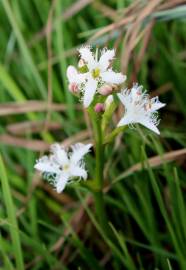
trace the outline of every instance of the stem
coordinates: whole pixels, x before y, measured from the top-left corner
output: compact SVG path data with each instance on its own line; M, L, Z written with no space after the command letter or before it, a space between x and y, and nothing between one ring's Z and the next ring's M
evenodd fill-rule
M93 193L94 195L95 204L96 214L99 221L99 223L103 231L107 236L110 235L110 228L108 224L108 219L106 213L104 201L103 192L101 191L96 191Z
M124 132L127 128L129 126L120 126L122 127L118 127L112 131L109 135L107 135L103 143L106 144L112 142L115 137L121 132Z
M96 214L102 229L108 236L110 229L107 217L104 203L103 190L103 180L104 160L104 153L103 136L101 126L101 119L97 118L94 112L91 109L90 113L93 125L94 137L95 137L96 153L96 160L95 177L95 181L94 179L95 184L95 188L93 192L95 203Z
M104 147L102 143L102 134L100 122L98 119L96 122L95 129L96 127L95 131L96 135L95 133L96 150L96 166L95 179L97 186L99 190L102 190L103 186L103 178L104 160Z

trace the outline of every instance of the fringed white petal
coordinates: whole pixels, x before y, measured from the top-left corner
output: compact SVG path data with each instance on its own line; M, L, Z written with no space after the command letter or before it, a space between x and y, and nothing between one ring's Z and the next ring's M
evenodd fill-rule
M114 49L110 50L105 50L107 49L103 50L102 54L99 61L99 66L100 66L102 71L106 71L108 68L112 60L114 59L115 55L115 51Z
M83 101L84 107L86 107L86 108L90 105L93 100L97 87L97 81L90 77L89 76L87 83L86 81L85 87Z
M85 155L89 152L91 147L92 147L92 144L85 144L87 145L80 143L78 143L76 144L71 147L73 151L72 150L72 154L70 160L71 163L76 164L81 160L84 156Z
M147 128L151 130L157 134L159 135L160 133L158 129L154 123L148 119L144 119L146 118L142 119L138 122Z
M111 70L110 71L102 72L101 75L103 81L107 83L120 84L121 84L126 80L126 76L121 73L117 73Z
M79 166L73 166L71 169L71 176L74 177L79 177L84 179L85 181L87 178L87 173L85 169Z
M117 125L117 127L128 125L137 123L133 120L135 119L132 119L128 114L127 116L127 112L120 120Z
M88 47L82 47L78 50L80 54L80 57L86 62L88 67L90 70L94 68L96 68L94 67L98 64L97 63L94 58L93 54L90 49L90 47L86 46Z
M71 66L68 66L67 71L67 77L69 82L72 83L80 84L84 82L86 79L87 75L85 72L84 74L78 73L77 69L73 66L69 65Z
M70 65L71 66L68 66L66 74L67 74L68 81L71 83L76 81L76 77L78 73L76 68L74 66Z
M56 187L56 191L59 193L61 193L64 189L69 179L69 174L67 173L62 172L56 182L56 186L54 187Z
M158 98L159 97L155 97L151 99L151 107L150 111L153 112L154 112L165 106L166 104L159 101Z
M53 163L50 159L49 157L45 156L44 156L38 160L35 165L34 168L42 172L45 172L54 173L58 172L58 168L57 164Z
M119 93L117 95L123 105L126 106L127 104L127 102L126 95ZM125 89L125 91L126 91L126 90ZM124 92L123 91L123 93L124 93Z
M67 165L69 162L69 160L66 152L62 146L58 144L55 144L51 145L51 150L54 154L57 162L61 165Z

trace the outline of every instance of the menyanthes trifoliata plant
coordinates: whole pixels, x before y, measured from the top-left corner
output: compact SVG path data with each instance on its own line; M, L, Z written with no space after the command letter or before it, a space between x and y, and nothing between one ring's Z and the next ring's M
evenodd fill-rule
M112 66L115 56L115 50L105 48L101 50L96 49L94 54L93 49L89 46L85 46L78 49L80 58L77 67L70 65L67 69L68 88L71 93L78 97L83 106L87 111L91 119L94 138L95 160L95 170L94 175L87 175L88 164L85 165L84 156L90 151L93 144L86 144L78 143L72 146L68 149L64 149L63 146L57 143L51 146L51 151L50 155L41 157L36 163L35 168L44 174L43 175L54 187L59 194L63 191L67 184L72 184L77 181L89 179L83 182L83 186L88 188L94 195L96 211L100 224L106 233L110 234L110 229L108 225L108 221L105 210L103 197L104 179L103 174L105 157L104 152L105 148L108 143L112 143L115 138L119 133L124 132L127 128L136 124L140 124L159 135L160 133L157 127L159 123L158 115L157 111L166 105L159 101L158 97L151 98L144 89L135 82L130 90L125 86L126 76L120 72L113 70ZM124 108L124 113L114 129L110 130L109 125L112 119L113 113L121 103Z

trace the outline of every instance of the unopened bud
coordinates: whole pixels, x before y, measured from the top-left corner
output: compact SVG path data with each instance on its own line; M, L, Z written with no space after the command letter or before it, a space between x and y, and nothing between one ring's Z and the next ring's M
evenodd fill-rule
M109 108L113 101L114 100L112 95L110 95L106 98L105 103L105 110L107 110Z
M72 83L71 83L68 85L69 91L75 94L77 94L79 91L78 84L74 82Z
M77 71L75 67L71 65L69 67L68 65L67 72L67 77L69 81L72 77L73 77L77 75Z
M104 112L104 104L101 103L97 103L94 108L94 111L97 113Z
M102 86L98 89L98 92L102 95L107 96L105 95L110 95L112 93L112 89L113 90L111 85L108 85L106 84Z

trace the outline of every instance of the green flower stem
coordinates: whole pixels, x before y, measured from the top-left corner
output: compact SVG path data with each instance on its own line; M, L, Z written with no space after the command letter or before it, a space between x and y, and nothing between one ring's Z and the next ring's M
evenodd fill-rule
M108 216L107 218L105 207L103 193L102 191L95 191L93 192L94 196L95 204L96 214L99 221L99 223L103 231L107 236L110 235L111 235L111 230L108 223Z
M98 190L102 190L103 186L103 178L104 160L104 147L102 143L102 133L101 129L100 120L97 120L96 123L96 134L95 138L96 142L96 169L95 178L98 189Z
M96 214L98 219L101 227L106 234L108 235L110 230L110 228L108 224L108 220L106 215L105 204L104 206L103 187L103 180L104 160L104 153L103 136L101 126L101 120L100 118L96 116L95 112L91 109L89 109L89 113L93 124L93 128L95 141L96 153L96 166L95 170L94 189L92 189L93 195L94 195Z
M106 144L112 142L115 137L121 132L124 132L127 128L129 126L123 126L119 127L115 129L109 134L108 134L104 140L103 144Z

